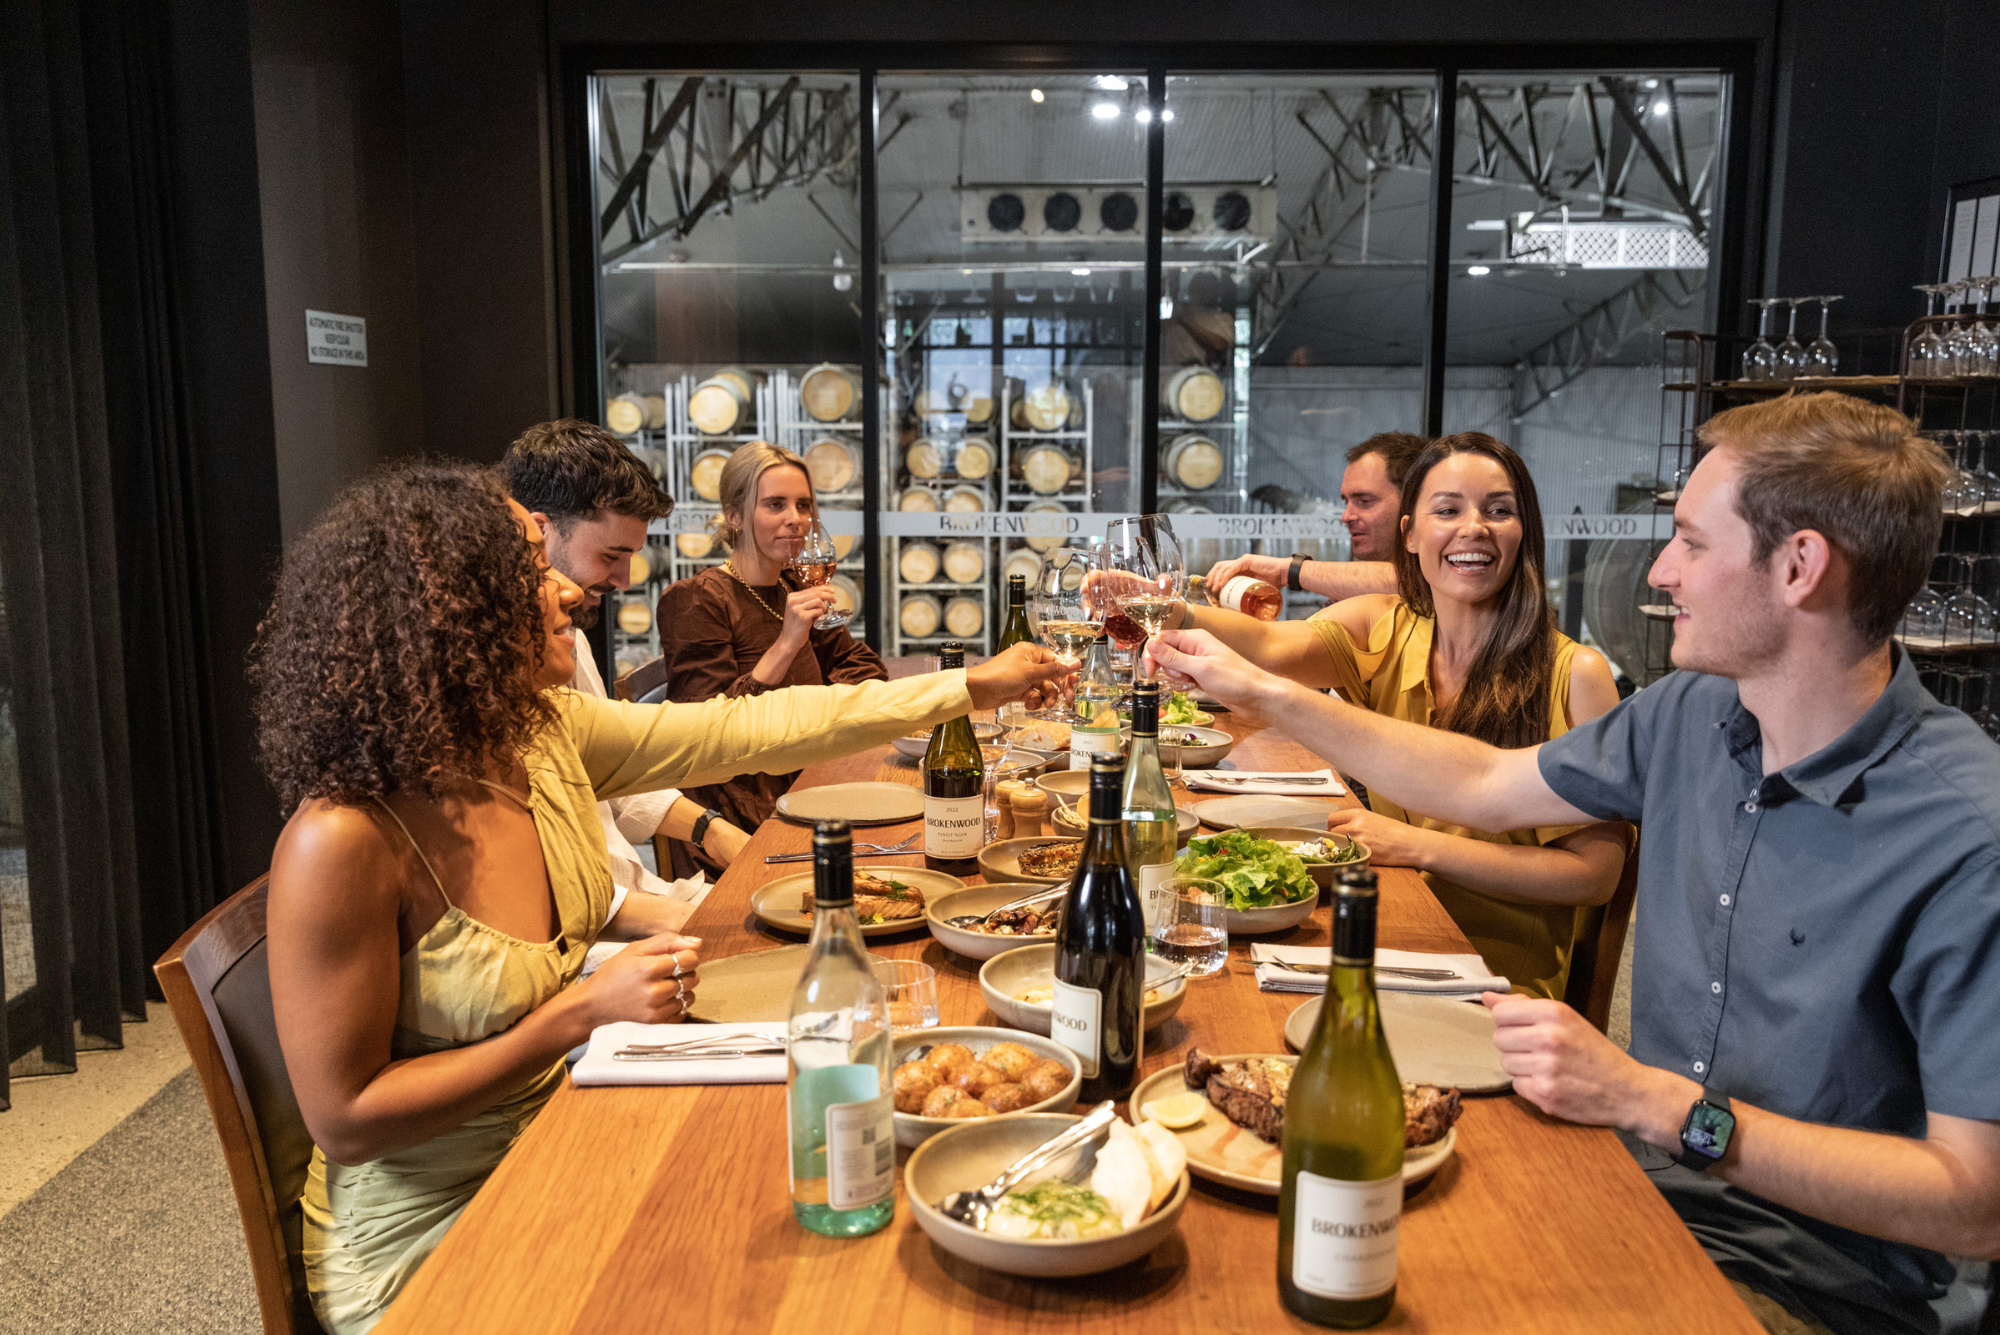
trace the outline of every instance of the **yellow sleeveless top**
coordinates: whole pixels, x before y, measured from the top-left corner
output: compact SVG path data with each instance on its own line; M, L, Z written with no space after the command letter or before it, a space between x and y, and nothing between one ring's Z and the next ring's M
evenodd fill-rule
M1423 871L1422 876L1446 910L1493 970L1509 979L1516 993L1562 999L1581 909L1571 905L1526 904L1499 899ZM1336 683L1349 701L1384 716L1430 727L1433 707L1427 672L1435 627L1435 619L1418 615L1400 601L1370 626L1366 644L1357 645L1340 623L1323 617L1312 620L1332 662ZM1494 843L1540 847L1583 827L1579 825L1531 828L1496 833L1474 830L1403 809L1371 791L1368 804L1376 813L1426 829ZM1569 692L1576 642L1557 632L1557 650L1551 675L1549 737L1558 737L1570 729Z

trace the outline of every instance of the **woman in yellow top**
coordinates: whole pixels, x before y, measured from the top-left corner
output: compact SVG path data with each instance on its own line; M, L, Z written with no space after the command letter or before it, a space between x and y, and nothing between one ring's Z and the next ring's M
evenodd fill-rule
M1537 495L1524 463L1507 445L1483 433L1463 433L1434 440L1408 470L1400 499L1402 539L1395 554L1399 594L1356 597L1330 606L1308 622L1266 622L1210 609L1190 609L1187 624L1210 631L1255 664L1305 685L1340 688L1349 700L1384 715L1455 731L1504 747L1535 746L1611 709L1618 696L1605 658L1559 633L1545 594L1543 528ZM1369 810L1338 811L1328 824L1367 843L1377 864L1416 867L1473 945L1517 992L1562 999L1580 908L1607 902L1619 878L1631 833L1622 822L1484 833L1409 812L1371 793Z
M632 895L606 935L637 941L575 987L586 951L606 925L613 890L596 803L601 798L721 780L744 770L793 769L1019 696L1062 671L1048 654L1023 645L974 670L688 705L638 706L557 690L573 673L569 615L581 591L548 564L539 528L489 471L425 461L382 473L348 490L289 552L253 658L262 761L290 817L273 854L268 901L269 970L278 1035L301 1112L316 1144L303 1199L303 1257L314 1308L332 1335L367 1332L560 1082L563 1055L608 1021L679 1021L695 995L698 939L653 930Z

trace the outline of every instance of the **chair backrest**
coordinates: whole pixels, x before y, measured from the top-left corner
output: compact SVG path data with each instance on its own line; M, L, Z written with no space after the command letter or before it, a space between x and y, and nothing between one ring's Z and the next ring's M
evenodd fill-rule
M276 1032L269 978L265 914L268 879L265 875L231 897L195 923L153 967L204 1088L224 1154L245 1232L265 1335L322 1335L310 1307L300 1249L302 1195L313 1145L291 1086Z
M1639 836L1636 830L1619 879L1609 902L1579 912L1564 1000L1601 1031L1607 1030L1613 993L1634 906L1639 860Z
M661 656L647 662L616 679L613 688L617 699L638 703L663 703L670 683L665 657Z

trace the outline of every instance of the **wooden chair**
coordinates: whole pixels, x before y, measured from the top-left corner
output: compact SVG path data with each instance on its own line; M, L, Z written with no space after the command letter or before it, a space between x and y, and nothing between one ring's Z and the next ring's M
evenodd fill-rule
M309 1303L300 1248L302 1218L299 1204L313 1147L291 1086L275 1028L266 949L266 875L226 900L193 925L153 967L201 1080L224 1152L249 1251L265 1335L324 1335Z
M670 681L664 657L660 657L643 664L615 680L613 688L616 698L628 702L652 704L665 702Z
M1564 1000L1601 1031L1607 1030L1613 991L1635 903L1639 856L1639 839L1636 831L1613 896L1607 903L1580 911Z

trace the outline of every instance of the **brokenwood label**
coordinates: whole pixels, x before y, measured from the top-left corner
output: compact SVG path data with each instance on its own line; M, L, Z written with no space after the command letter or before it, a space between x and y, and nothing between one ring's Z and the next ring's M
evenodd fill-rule
M1396 1283L1397 1245L1403 1190L1401 1173L1374 1181L1360 1182L1331 1178L1301 1170L1296 1175L1292 1281L1299 1289L1324 1298L1350 1300L1374 1297L1387 1291Z

